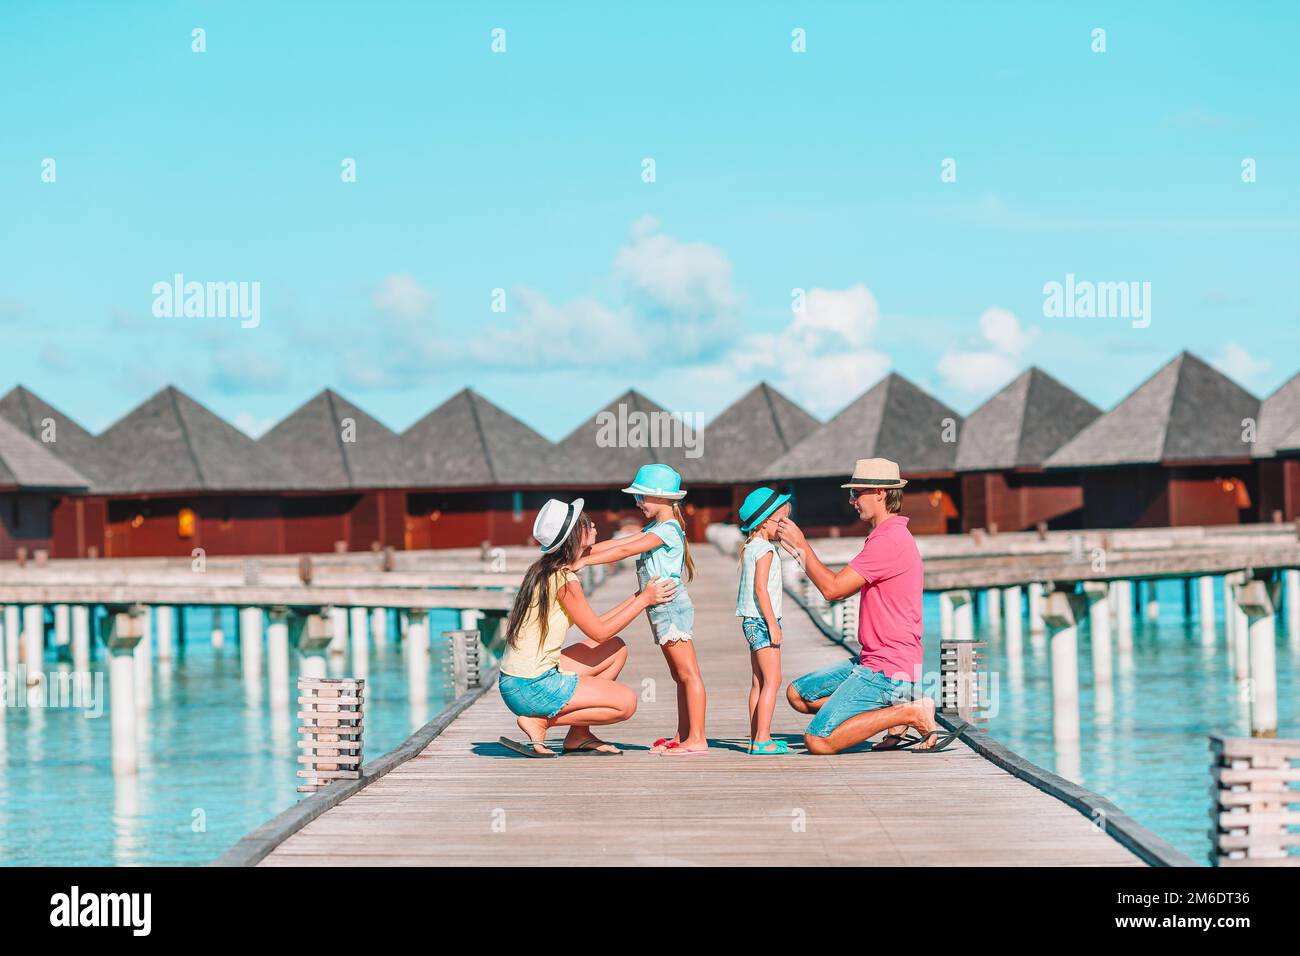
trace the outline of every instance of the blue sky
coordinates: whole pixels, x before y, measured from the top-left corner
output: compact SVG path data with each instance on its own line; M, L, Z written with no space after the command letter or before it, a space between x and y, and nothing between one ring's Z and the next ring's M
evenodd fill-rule
M1035 363L1106 408L1181 349L1197 351L1262 396L1300 369L1300 294L1293 279L1300 245L1300 77L1292 47L1300 15L1291 3L1252 3L1249 15L1227 16L1221 4L861 3L630 4L262 3L204 0L185 3L7 3L0 44L0 390L20 381L97 430L169 382L255 433L328 384L400 430L467 384L555 439L630 385L672 409L712 415L763 377L826 418L893 369L966 413L1027 365ZM1091 281L1151 282L1151 323L1043 316L1043 285L1070 274ZM260 325L247 329L228 317L156 318L152 287L179 272L189 280L260 282ZM492 53L492 29L505 29L506 53ZM806 30L806 53L791 52L793 29ZM206 53L191 52L193 28L205 30ZM1241 182L1244 158L1256 161L1257 182ZM356 183L341 181L343 160L356 160ZM792 311L792 289L807 290L805 310ZM1093 52L1093 28L1105 29L1106 52ZM947 158L956 160L956 182L940 181ZM505 312L492 311L493 289L505 289ZM55 182L42 182L43 160L55 160ZM655 160L655 182L643 182L643 159Z

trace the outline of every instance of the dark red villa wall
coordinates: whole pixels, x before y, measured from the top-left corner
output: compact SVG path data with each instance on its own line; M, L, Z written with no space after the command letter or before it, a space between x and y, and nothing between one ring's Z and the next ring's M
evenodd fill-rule
M1258 501L1257 520L1264 522L1273 522L1275 513L1280 513L1282 520L1288 522L1300 518L1300 458L1281 458L1260 461L1257 466Z
M14 559L19 548L24 548L30 556L37 550L53 551L53 533L52 512L55 500L47 495L19 493L0 494L0 559Z
M212 555L278 553L282 548L279 499L268 496L204 496L195 495L157 498L107 498L103 556L108 557L187 556L197 547ZM180 535L179 513L187 507L196 515L193 534L187 538Z
M1258 490L1253 467L1248 462L1215 466L1176 467L1136 466L1083 472L1085 528L1185 526L1237 524L1253 518Z
M961 475L961 508L962 530L968 532L977 528L988 529L996 525L998 531L1018 531L1032 529L1044 521L1051 530L1081 528L1083 517L1083 489L1078 475L1053 474L985 472Z

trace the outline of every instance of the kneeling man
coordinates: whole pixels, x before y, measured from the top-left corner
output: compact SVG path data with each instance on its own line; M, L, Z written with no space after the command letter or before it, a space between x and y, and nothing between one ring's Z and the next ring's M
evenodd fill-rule
M923 564L906 517L900 514L904 481L895 462L884 459L864 459L857 462L851 480L842 486L849 490L849 501L861 518L872 526L861 552L838 574L825 566L808 545L803 532L788 518L781 523L779 537L789 549L804 552L808 577L828 601L838 601L859 592L858 638L861 656L814 671L791 682L786 693L790 703L799 712L814 715L804 735L809 753L834 754L863 742L884 730L890 731L875 749L908 746L921 750L947 746L953 736L940 732L934 719L935 704L931 698L913 699L913 690L921 675ZM909 725L919 731L920 739L903 737Z

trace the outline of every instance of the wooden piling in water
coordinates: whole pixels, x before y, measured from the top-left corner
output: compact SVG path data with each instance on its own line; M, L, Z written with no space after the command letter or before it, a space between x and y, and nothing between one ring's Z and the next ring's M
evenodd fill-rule
M1300 791L1290 785L1300 782L1300 740L1245 738L1211 734L1210 741L1215 802L1211 812L1213 823L1210 834L1213 845L1209 860L1213 866L1300 866L1300 856L1290 855L1290 849L1300 845L1300 833L1289 832L1288 827L1300 825Z
M104 637L109 656L111 751L111 761L114 774L134 774L138 766L138 747L136 726L137 706L135 684L138 666L135 650L143 636L147 609L138 605L127 607L111 607L104 621Z
M1245 649L1238 642L1238 652L1247 657L1250 685L1251 736L1256 737L1275 737L1277 730L1277 689L1276 678L1274 610L1268 587L1264 581L1256 579L1236 585L1237 604L1247 619Z

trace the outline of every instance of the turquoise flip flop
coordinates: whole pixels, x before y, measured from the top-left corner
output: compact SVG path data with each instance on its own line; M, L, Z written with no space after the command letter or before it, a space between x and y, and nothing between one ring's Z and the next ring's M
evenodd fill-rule
M750 756L785 755L789 753L789 747L785 740L772 739L766 742L760 743L755 743L751 742Z

